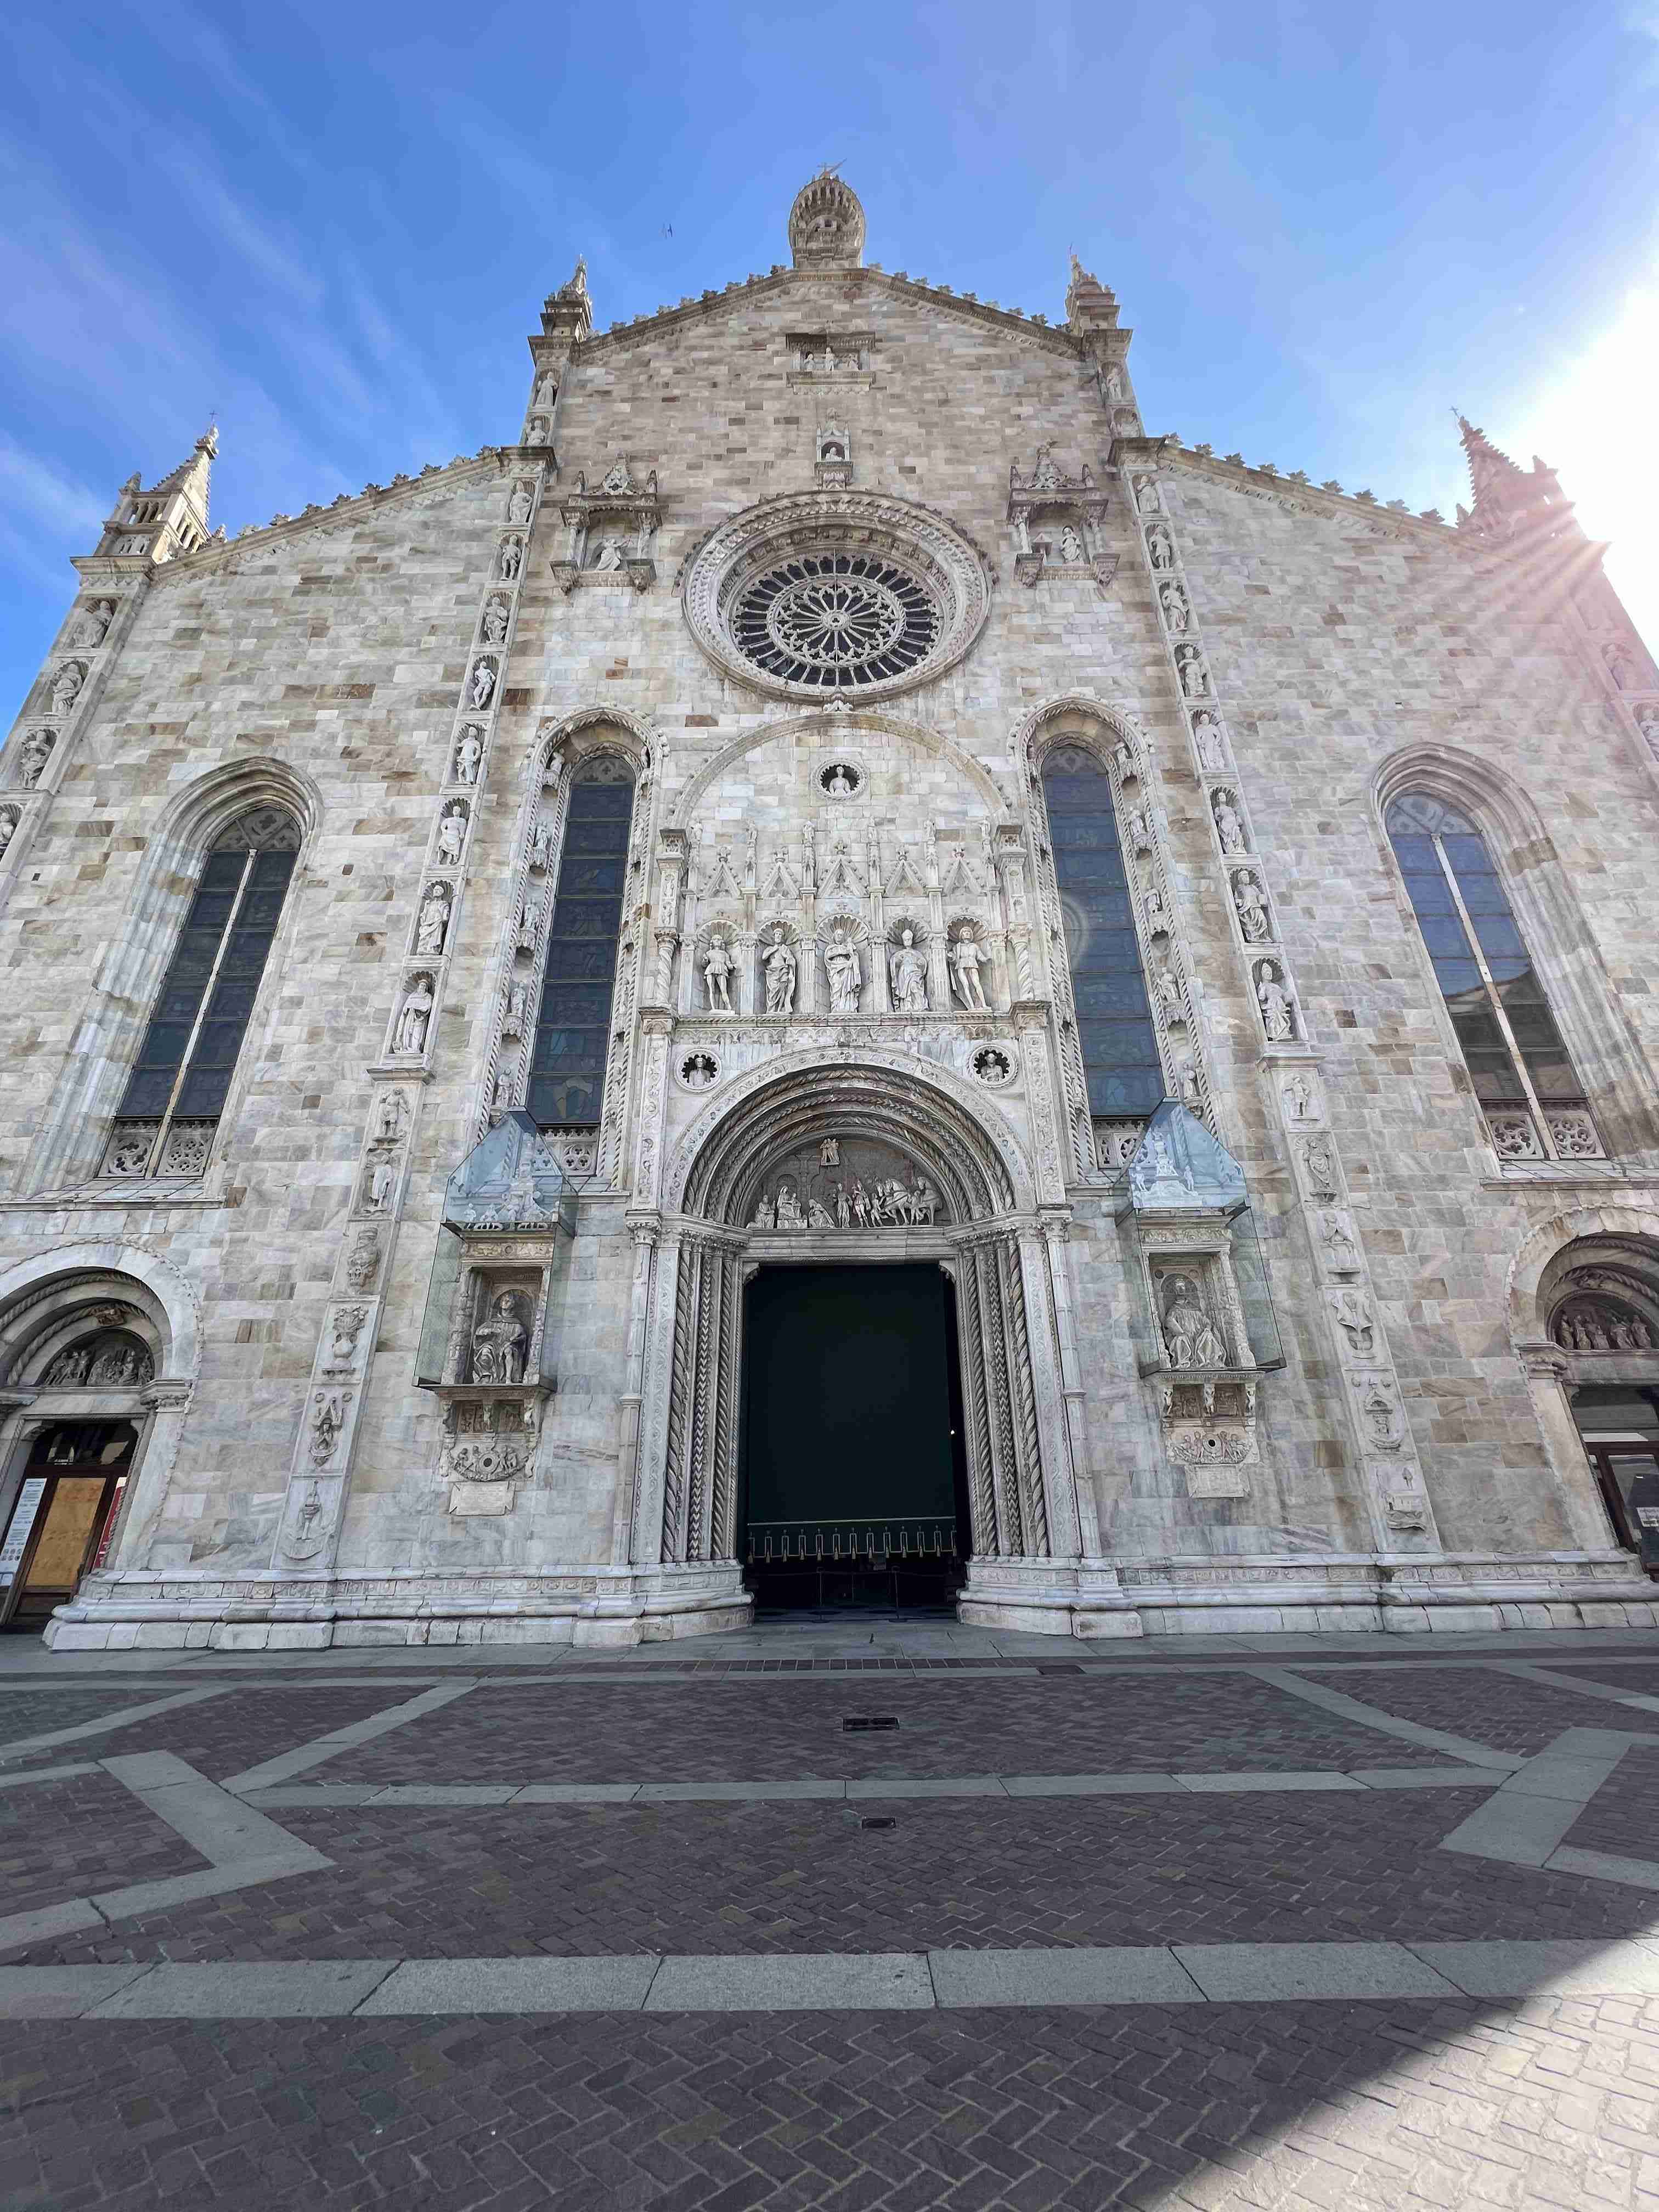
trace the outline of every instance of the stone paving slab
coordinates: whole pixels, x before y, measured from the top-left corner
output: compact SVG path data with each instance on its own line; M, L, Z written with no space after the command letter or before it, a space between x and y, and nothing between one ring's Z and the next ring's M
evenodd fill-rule
M337 1687L321 1692L308 1688L228 1686L202 1704L106 1732L91 1747L100 1758L165 1748L216 1782L311 1741L330 1729L370 1718L405 1700L408 1694L398 1686Z
M201 1853L106 1771L96 1765L71 1777L0 1790L0 1911L9 1917L111 1886L111 1876L118 1869L137 1881L199 1870L206 1862Z
M1306 1678L1374 1705L1385 1713L1433 1729L1455 1731L1489 1745L1494 1751L1532 1757L1568 1729L1587 1725L1645 1727L1640 1715L1587 1698L1566 1687L1558 1689L1486 1667L1465 1666L1413 1671L1403 1668L1366 1670L1364 1674L1307 1668ZM1659 1735L1658 1716L1651 1725Z

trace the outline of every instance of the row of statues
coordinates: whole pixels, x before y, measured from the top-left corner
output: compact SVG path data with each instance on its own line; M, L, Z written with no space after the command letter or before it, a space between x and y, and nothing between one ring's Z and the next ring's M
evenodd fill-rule
M928 955L907 925L887 956L890 1009L896 1012L919 1013L929 1011ZM858 944L846 921L836 921L823 948L830 1012L856 1014L865 979ZM768 1014L793 1013L799 981L799 957L782 924L775 924L760 954ZM988 1010L980 970L988 956L972 930L964 928L949 945L949 964L957 994L966 1010L981 1013ZM709 1013L733 1013L731 987L738 963L729 939L719 933L708 939L701 968Z
M40 1380L45 1387L134 1387L149 1382L154 1378L154 1358L146 1346L135 1343L116 1341L99 1350L97 1339L69 1347L57 1355L46 1370Z
M762 1194L750 1227L770 1230L864 1228L897 1225L933 1225L939 1204L938 1194L927 1178L915 1174L908 1185L897 1177L873 1178L868 1186L859 1176L835 1181L823 1199L809 1195L803 1200L794 1183L782 1180L774 1194Z
M1620 1316L1609 1310L1582 1310L1577 1314L1565 1314L1557 1319L1553 1333L1558 1342L1565 1349L1582 1351L1647 1351L1654 1348L1654 1334L1649 1324L1637 1314Z

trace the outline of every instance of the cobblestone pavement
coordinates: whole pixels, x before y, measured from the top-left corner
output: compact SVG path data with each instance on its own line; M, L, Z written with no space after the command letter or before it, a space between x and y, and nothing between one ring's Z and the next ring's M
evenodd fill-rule
M62 2212L216 2206L702 2212L1101 2208L1659 2208L1659 1716L1601 1693L1655 1694L1659 1638L1634 1633L1459 1640L1456 1651L1215 1639L1076 1662L1060 1647L954 1638L985 1672L677 1675L636 1661L544 1652L534 1669L471 1652L450 1666L251 1662L58 1669L0 1653L0 1913L19 1915L0 1962L0 2205ZM512 1961L635 1962L647 1985L655 1959L799 1968L794 1995L568 2011L514 1996ZM1443 1952L1446 1993L1309 2001L1296 1977L1313 1957L1365 1971L1423 1945L1486 1943L1506 1966L1489 1987ZM893 1795L434 1803L434 1790L655 1782L805 1788L890 1782ZM1181 2001L1048 2001L1064 1960L1211 1961ZM350 2010L397 1960L456 1960L466 2009ZM267 2017L240 2018L187 1961L264 1962L296 1978ZM940 1960L990 1954L1033 1961L1036 1978L994 2002L951 2000ZM919 1996L835 1996L833 1961L867 1967L877 1953L916 1960ZM1580 1945L1572 1974L1515 1978L1544 1939ZM1549 1863L1559 1839L1625 1873L1604 1879ZM343 1997L317 1994L331 1961L373 1961ZM1065 1778L1063 1794L1006 1795L994 1777ZM297 1873L264 1839L277 1832L321 1856ZM122 1714L187 1691L211 1693L130 1722ZM895 1717L897 1729L844 1731L845 1717ZM78 1923L45 1916L93 1897ZM1510 1673L1517 1661L1583 1687Z

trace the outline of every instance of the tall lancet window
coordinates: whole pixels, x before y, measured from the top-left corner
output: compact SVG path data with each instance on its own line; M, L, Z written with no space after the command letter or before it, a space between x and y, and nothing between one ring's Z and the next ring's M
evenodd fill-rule
M587 760L571 773L555 902L550 921L528 1090L527 1109L542 1127L596 1128L600 1122L635 789L634 775L626 761L604 753Z
M1140 958L1133 908L1109 776L1094 755L1077 746L1052 750L1042 764L1042 782L1065 931L1090 1111L1092 1116L1150 1115L1164 1095L1164 1081Z
M1588 1123L1583 1089L1482 834L1474 823L1452 805L1425 793L1401 794L1388 808L1385 822L1472 1082L1499 1152L1510 1157L1559 1157L1601 1150Z
M285 809L263 805L246 811L217 837L208 854L125 1092L105 1161L106 1173L195 1176L204 1169L226 1100L300 846L300 828Z

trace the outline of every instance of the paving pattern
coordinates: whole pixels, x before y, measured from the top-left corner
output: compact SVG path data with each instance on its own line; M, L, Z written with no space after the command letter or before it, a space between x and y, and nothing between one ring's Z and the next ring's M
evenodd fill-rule
M1626 1635L1471 1639L1458 1650L1197 1646L1040 1675L1021 1650L986 1638L979 1667L696 1673L547 1654L539 1666L318 1671L272 1661L99 1674L0 1670L0 1740L63 1735L0 1764L2 1914L0 1978L0 2203L59 2211L173 2206L520 2208L950 2208L1571 2207L1659 2212L1659 1717L1599 1693L1651 1694L1659 1638ZM629 1796L639 1781L765 1790L752 1796ZM619 1786L614 1802L538 1802L568 1784ZM88 1724L191 1690L194 1698L88 1735ZM896 1731L843 1731L855 1715L896 1717Z

